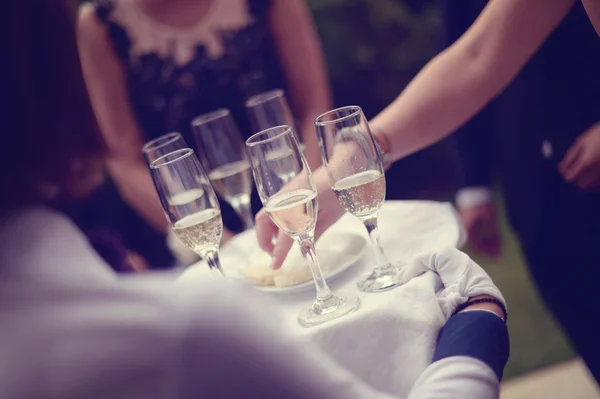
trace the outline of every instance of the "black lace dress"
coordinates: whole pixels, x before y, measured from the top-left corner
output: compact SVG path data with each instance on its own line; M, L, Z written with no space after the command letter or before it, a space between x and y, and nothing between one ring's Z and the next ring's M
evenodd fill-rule
M286 87L267 19L270 0L216 0L210 15L195 28L185 31L174 31L151 20L139 10L133 0L101 0L94 3L97 17L106 27L116 53L126 69L129 93L136 119L147 141L171 131L181 132L190 146L195 144L190 132L190 122L196 116L221 108L230 109L243 135L248 137L252 134L244 104L249 97L271 89ZM163 268L173 262L165 243L165 237L155 232L121 200L113 185L109 184L97 193L87 211L79 213L78 218L88 230L98 227L106 231L106 226L119 235L127 247L143 255L156 268ZM221 200L223 220L226 226L233 231L239 231L243 226L232 208ZM252 202L255 213L260 207L260 199L253 193Z

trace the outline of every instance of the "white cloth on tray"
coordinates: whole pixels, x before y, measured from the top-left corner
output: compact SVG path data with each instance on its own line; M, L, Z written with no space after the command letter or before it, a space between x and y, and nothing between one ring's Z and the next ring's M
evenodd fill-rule
M428 367L425 354L431 352L437 330L455 305L478 293L500 295L483 271L463 254L453 249L416 258L405 270L406 285L397 290L363 299L363 310L387 300L388 306L363 320L360 312L331 324L311 330L321 335L315 345L287 332L271 302L248 286L225 281L205 281L193 286L175 286L162 279L120 280L93 251L80 231L62 215L43 209L24 212L3 223L0 229L0 367L0 397L14 398L164 398L233 397L340 398L495 398L498 392L498 382L490 368L474 359L457 357L446 359ZM394 376L407 385L377 387ZM344 368L345 358L359 360L364 364ZM382 320L367 329L371 317ZM381 365L391 363L393 368L384 369ZM405 310L420 317L409 317Z

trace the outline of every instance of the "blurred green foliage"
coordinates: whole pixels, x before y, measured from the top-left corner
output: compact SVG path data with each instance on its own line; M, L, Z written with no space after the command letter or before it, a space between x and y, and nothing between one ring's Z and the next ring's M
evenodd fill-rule
M395 0L308 0L318 29L326 57L335 98L338 104L356 103L361 105L368 116L372 116L395 98L424 64L436 54L439 48L437 39L440 20L439 12L436 1L428 0L407 1Z

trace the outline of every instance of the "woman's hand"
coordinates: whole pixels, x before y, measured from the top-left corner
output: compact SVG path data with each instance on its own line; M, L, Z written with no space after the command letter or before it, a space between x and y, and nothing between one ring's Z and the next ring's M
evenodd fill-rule
M294 241L280 230L273 222L265 210L263 209L256 215L256 228L258 241L261 248L272 256L271 268L276 269L280 268L286 257ZM315 231L315 240L344 214L344 212L333 192L330 188L330 184L326 169L323 166L314 172L313 176L317 190L318 198L318 210L317 221Z
M563 176L567 182L575 184L580 188L584 190L595 190L600 189L600 122L595 124L579 136L567 152L559 166L559 171Z

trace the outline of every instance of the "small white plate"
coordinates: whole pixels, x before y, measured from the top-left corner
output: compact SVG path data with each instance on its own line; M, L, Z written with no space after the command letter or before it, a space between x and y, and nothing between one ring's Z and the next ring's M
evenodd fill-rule
M351 267L360 257L362 252L366 247L368 243L365 236L351 231L341 231L337 229L331 229L318 240L316 244L317 255L326 280L330 281ZM228 277L233 278L246 279L241 272L243 268L259 264L268 267L271 260L270 256L262 251L258 246L254 229L239 234L220 249L221 261ZM286 287L264 286L256 286L258 290L274 293L295 293L305 291L314 288L314 284L312 280L297 285ZM298 247L295 244L281 268L308 267L307 262L302 256Z

